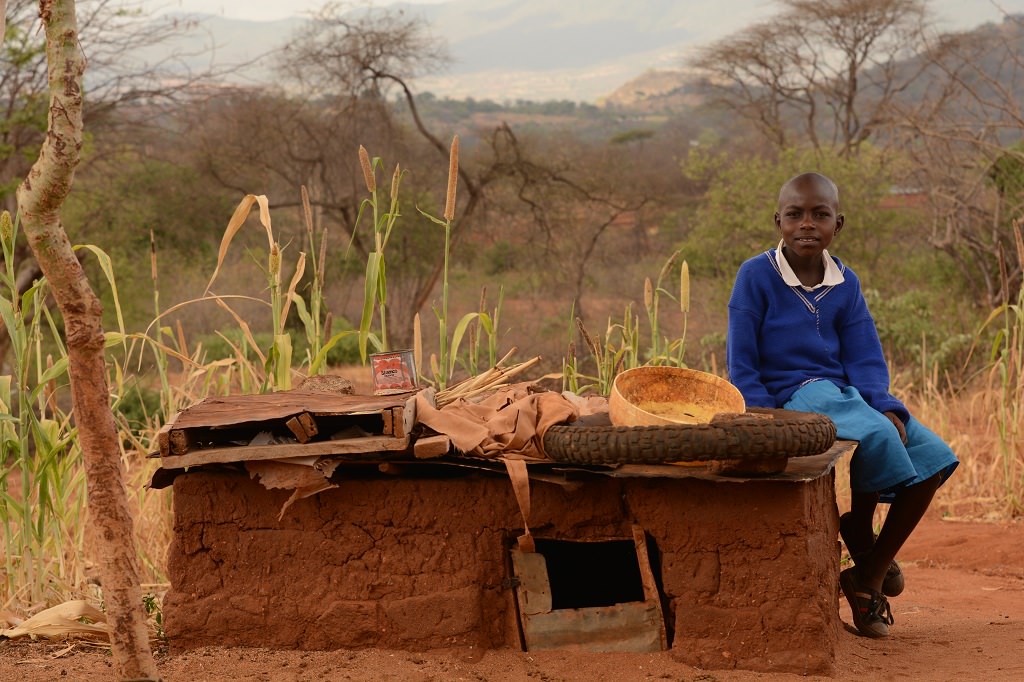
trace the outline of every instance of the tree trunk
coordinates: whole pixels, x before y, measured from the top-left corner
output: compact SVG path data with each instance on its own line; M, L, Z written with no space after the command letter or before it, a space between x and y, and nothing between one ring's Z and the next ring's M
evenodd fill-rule
M88 493L88 514L95 531L104 599L111 630L111 640L116 671L120 678L159 678L150 648L134 543L133 522L128 506L117 431L110 407L104 352L104 339L101 321L102 306L90 286L61 224L59 210L72 185L82 146L82 76L86 62L79 46L74 0L40 0L40 16L45 27L50 95L47 138L33 167L17 191L18 205L24 231L64 317L74 415L86 470Z

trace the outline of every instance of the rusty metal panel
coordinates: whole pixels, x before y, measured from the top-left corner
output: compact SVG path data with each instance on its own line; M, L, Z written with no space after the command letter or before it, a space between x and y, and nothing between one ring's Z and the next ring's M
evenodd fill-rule
M512 555L515 574L519 581L519 585L516 590L520 611L524 619L528 616L550 612L552 605L550 586L545 559L543 555L534 552L528 553L513 548Z
M598 607L552 609L552 597L546 560L542 554L511 549L513 567L518 583L515 591L521 619L523 637L527 651L571 649L595 652L653 652L667 649L667 638L658 590L650 567L644 530L634 525L632 538L636 549L645 600Z
M659 606L646 602L632 602L603 607L553 610L549 612L522 616L527 651L562 649L573 649L591 652L654 652L663 650L662 635L664 628Z

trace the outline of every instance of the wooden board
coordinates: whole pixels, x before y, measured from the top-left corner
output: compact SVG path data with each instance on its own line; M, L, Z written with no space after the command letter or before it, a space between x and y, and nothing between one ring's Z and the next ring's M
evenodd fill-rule
M852 455L857 446L857 441L837 440L829 450L819 455L789 458L784 472L757 476L730 476L713 473L703 466L682 466L670 464L650 465L641 465L627 464L598 472L611 477L694 478L725 482L766 481L789 481L804 482L817 479L833 470L839 460Z
M451 442L449 437L443 434L418 438L413 444L414 456L418 459L431 459L447 455L451 447Z
M372 414L399 408L398 422L402 424L404 403L412 397L412 393L383 396L375 396L319 393L295 390L263 394L229 396L209 398L182 411L173 422L172 429L185 429L201 427L221 427L279 419L287 419L304 412L314 416L327 415Z
M328 441L313 442L302 444L277 444L257 446L238 446L195 450L181 455L166 456L161 459L161 466L166 469L191 467L215 463L230 463L259 460L295 458L314 455L318 456L372 454L407 450L410 443L409 438L396 438L388 436L370 436Z
M309 413L303 412L286 421L286 426L300 443L307 443L318 434L318 428L314 419Z
M318 393L298 390L273 393L210 398L182 412L160 430L157 439L161 456L165 458L185 455L192 452L244 446L261 432L292 437L301 445L364 436L382 436L408 440L415 414L413 393L382 396L374 396Z

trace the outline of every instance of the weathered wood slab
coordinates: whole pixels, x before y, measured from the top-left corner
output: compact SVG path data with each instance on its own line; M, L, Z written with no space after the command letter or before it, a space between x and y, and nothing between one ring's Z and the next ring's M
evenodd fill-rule
M370 436L358 438L313 442L302 444L277 444L253 446L241 446L201 449L184 454L163 457L161 461L162 468L183 468L218 463L229 463L276 459L286 459L311 456L350 455L364 454L371 455L383 452L403 451L409 447L409 438L396 438L388 436Z
M178 429L222 427L276 419L286 419L306 411L313 416L332 415L372 414L396 408L402 409L412 393L384 396L329 394L293 390L265 394L230 396L209 398L182 411L174 421L173 428ZM399 414L398 422L403 421Z
M449 437L445 435L436 435L418 438L413 445L414 456L418 459L429 459L444 456L450 451L451 446L451 442Z
M161 458L175 457L202 450L229 448L247 445L260 432L293 437L299 444L366 436L384 436L408 441L415 410L406 408L415 393L380 396L337 394L299 390L265 394L232 396L209 398L181 412L160 431L157 437Z
M287 420L285 423L287 427L293 434L299 443L306 443L319 433L316 422L309 413L304 412Z

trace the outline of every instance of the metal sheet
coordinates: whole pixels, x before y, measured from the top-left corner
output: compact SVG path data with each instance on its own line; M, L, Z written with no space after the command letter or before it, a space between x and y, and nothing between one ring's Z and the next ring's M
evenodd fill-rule
M662 636L663 626L660 608L655 604L647 602L632 602L603 607L553 610L549 612L523 616L524 632L527 650L534 651L560 649L574 649L592 652L654 652L663 650Z
M667 639L659 594L649 563L645 533L641 527L634 525L632 538L637 554L645 601L619 603L608 606L552 610L552 597L546 558L540 553L510 549L514 573L518 582L515 590L526 650L574 649L595 652L653 652L667 649Z

